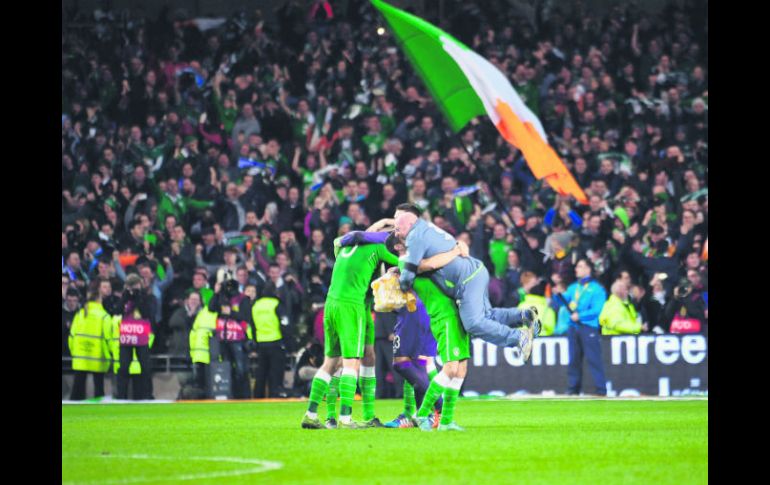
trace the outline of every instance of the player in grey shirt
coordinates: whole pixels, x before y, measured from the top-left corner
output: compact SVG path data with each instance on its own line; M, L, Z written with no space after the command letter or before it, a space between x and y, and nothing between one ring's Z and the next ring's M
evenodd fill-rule
M533 339L539 332L540 323L537 319L537 315L530 309L521 310L514 308L492 308L488 294L489 273L481 261L471 257L456 257L447 265L434 271L431 278L446 294L456 300L462 324L468 333L498 346L519 347L525 360L529 358ZM420 261L425 258L452 250L457 243L453 236L431 223L419 218L420 210L410 204L402 204L397 207L395 218L395 234L404 241L408 252L403 256L405 264L400 276L400 284L403 291L411 289Z

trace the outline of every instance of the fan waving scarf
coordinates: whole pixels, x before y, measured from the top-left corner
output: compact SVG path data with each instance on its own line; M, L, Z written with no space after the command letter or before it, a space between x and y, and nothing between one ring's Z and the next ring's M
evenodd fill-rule
M371 0L387 21L410 61L455 132L459 131L474 117L486 114L498 130L503 138L521 151L534 176L539 180L544 179L559 194L572 195L582 204L588 204L586 196L548 142L545 132L539 120L526 106L504 75L499 69L449 34L417 17L378 0Z

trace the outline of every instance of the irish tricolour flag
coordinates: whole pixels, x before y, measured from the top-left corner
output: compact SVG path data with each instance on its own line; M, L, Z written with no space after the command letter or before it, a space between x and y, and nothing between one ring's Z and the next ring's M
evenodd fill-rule
M547 137L539 120L527 107L499 69L446 32L419 18L378 0L372 0L373 5L382 13L411 62L455 132L459 131L474 117L486 114L496 127L504 139L521 150L534 176L538 179L545 179L554 190L562 195L571 194L582 204L587 204L586 196L552 148L548 145Z

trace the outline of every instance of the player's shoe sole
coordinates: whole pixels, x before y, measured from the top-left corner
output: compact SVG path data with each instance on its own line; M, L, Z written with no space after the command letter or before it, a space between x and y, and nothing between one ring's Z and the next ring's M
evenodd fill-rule
M533 315L531 324L533 332L533 337L539 337L542 325L537 307L533 306L530 306L530 310L532 311Z
M304 429L324 429L325 427L323 423L317 418L313 419L305 415L301 423L301 427Z
M519 343L519 348L521 352L524 362L528 361L530 357L532 349L533 341L533 329L530 327L521 327L520 329L521 335Z

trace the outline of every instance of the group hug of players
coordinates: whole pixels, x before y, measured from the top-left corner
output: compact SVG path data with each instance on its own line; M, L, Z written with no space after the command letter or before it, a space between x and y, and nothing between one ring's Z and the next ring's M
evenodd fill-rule
M525 362L529 359L533 340L541 330L536 309L492 308L488 296L489 273L481 261L468 256L467 247L443 230L421 218L421 210L410 204L400 204L392 218L380 220L365 231L354 231L334 241L336 259L324 312L325 360L313 378L308 407L301 424L306 429L340 428L355 429L385 426L395 428L419 427L422 431L463 431L454 421L454 410L467 369L471 335L499 346L519 348ZM393 342L394 368L405 380L404 412L392 421L383 425L374 414L375 388L374 323L372 317L370 284L382 262L392 267L388 271L397 274L401 292L411 292L415 303L398 308ZM363 422L350 419L357 383L362 393ZM327 419L323 423L318 415L320 404L325 398L327 402ZM433 358L439 356L443 367L437 372ZM336 418L337 395L340 399L339 423Z

